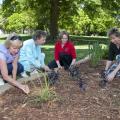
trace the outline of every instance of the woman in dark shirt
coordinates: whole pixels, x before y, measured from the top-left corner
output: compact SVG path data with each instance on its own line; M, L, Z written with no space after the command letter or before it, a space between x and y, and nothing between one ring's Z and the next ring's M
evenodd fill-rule
M109 48L109 54L108 59L109 61L113 61L114 60L116 56L120 54L120 50L119 45L117 48L117 45L111 42Z
M108 81L112 81L115 77L116 76L117 76L118 71L119 73L120 67L120 59L119 61L120 53L120 31L116 28L112 28L108 33L108 35L111 41L109 48L109 53L108 62L107 60L105 69L106 77L107 82ZM116 63L112 65L112 61L116 58Z

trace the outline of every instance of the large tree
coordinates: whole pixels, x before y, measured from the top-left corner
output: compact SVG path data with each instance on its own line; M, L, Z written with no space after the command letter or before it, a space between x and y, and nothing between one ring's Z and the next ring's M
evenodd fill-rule
M117 20L115 21L118 22L119 22L120 8L120 0L109 0L109 2L105 0L4 0L3 3L3 10L4 18L8 18L9 17L14 13L22 14L20 13L29 9L32 11L30 12L35 14L35 21L36 19L38 26L37 24L36 29L40 29L44 30L49 31L52 38L55 38L57 34L59 29L67 28L66 29L66 30L71 29L70 32L75 26L75 29L79 29L79 28L81 24L85 26L82 27L82 32L89 31L85 33L89 33L90 32L95 30L92 30L97 28L95 27L97 22L95 22L96 18L99 22L100 20L100 15L102 16L101 12L101 8L104 12L106 17L110 16ZM81 17L79 11L81 8L84 13L84 14L86 17L84 17L90 20L86 20L79 22L79 26L78 23L78 19L82 20L85 18ZM101 26L99 24L98 26L106 28L101 24ZM104 21L103 19L104 24L106 24ZM97 29L100 30L101 32L101 29ZM71 26L74 25L73 27Z

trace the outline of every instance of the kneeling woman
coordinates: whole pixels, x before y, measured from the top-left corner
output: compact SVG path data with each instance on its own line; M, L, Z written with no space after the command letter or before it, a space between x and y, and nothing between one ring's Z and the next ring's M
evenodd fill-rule
M56 42L55 47L54 56L55 60L51 61L48 65L50 69L56 68L59 67L57 68L62 68L63 65L65 69L67 69L76 62L76 53L75 48L72 42L69 41L69 34L67 32L63 31L64 32L61 32L59 36L59 40Z
M106 83L113 80L115 77L120 77L120 31L116 28L112 28L108 33L108 37L109 37L111 41L110 40L109 52L109 56L107 61L106 64L105 70L103 74L103 77L105 77L105 79L101 81L100 82L100 86L102 87L106 86ZM115 62L112 61L116 58Z
M18 62L19 54L19 50L22 45L21 37L16 35L13 35L9 37L8 38L5 42L5 44L1 45L0 46L0 71L3 78L3 79L12 85L15 86L20 89L25 93L27 93L25 94L29 93L29 89L27 85L23 85L20 83L16 81L16 75L19 74L24 71L23 66L19 63ZM9 76L12 75L12 77Z

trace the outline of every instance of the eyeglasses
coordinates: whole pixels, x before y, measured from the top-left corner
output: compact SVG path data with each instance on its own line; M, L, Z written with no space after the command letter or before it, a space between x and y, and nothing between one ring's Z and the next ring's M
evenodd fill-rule
M9 39L13 41L15 40L19 40L22 41L22 38L19 36L13 36Z

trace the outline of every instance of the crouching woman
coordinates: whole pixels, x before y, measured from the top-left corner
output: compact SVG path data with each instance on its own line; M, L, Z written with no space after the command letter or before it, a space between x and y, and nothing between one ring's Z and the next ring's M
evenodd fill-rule
M5 42L6 43L2 45L1 43L0 48L0 72L4 80L5 81L6 81L10 84L20 89L25 93L27 94L29 93L29 89L27 85L23 85L20 83L16 81L16 75L19 74L24 71L23 66L19 63L18 62L19 55L19 51L22 45L21 37L16 35L13 35L9 37L8 38Z
M76 52L75 48L73 44L69 39L69 34L66 32L64 31L60 33L59 36L59 40L57 40L56 44L55 42L55 47L54 56L55 60L51 61L48 65L48 66L50 69L57 68L62 68L62 66L63 66L65 70L69 69L70 66L74 64L75 64L76 60Z
M109 48L109 58L106 64L105 71L106 71L107 79L108 81L112 81L115 77L119 77L120 75L120 33L119 29L115 28L112 28L108 33L108 35L111 41ZM116 58L114 65L112 61L115 59L113 58Z

